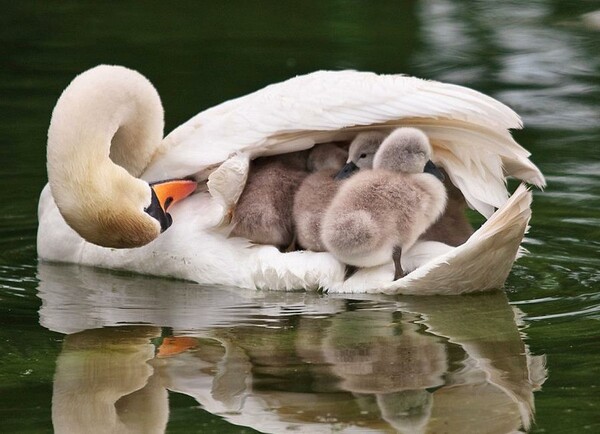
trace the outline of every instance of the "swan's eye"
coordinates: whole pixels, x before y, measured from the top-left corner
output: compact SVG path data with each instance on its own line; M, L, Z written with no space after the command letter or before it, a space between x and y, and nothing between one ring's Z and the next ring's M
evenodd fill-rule
M362 158L366 158L367 156L367 154L366 153L363 153L358 157L362 159Z

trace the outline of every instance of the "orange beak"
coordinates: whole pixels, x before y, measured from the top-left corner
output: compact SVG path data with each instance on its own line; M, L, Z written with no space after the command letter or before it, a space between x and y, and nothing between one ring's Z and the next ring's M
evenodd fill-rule
M158 349L157 357L161 358L174 356L192 348L198 346L198 342L195 338L185 337L167 337L169 338L164 338L162 343Z
M185 198L194 192L197 186L197 182L192 180L176 179L172 180L161 181L150 184L155 193L164 212L166 212L169 207L175 203Z

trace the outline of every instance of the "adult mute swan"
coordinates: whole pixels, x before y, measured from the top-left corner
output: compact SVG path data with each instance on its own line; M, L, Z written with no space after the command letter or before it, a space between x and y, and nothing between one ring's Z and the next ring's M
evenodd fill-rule
M456 294L502 287L516 257L530 217L531 193L521 185L509 199L504 176L513 176L540 187L545 184L543 175L528 158L530 154L513 140L508 129L521 127L520 119L512 110L492 98L464 87L398 75L382 75L352 71L321 71L291 79L203 111L162 139L162 106L153 86L139 73L122 67L101 65L82 73L65 89L54 110L48 137L48 184L42 191L39 204L38 255L43 260L68 262L192 280L201 283L272 289L323 289L335 292L374 292L428 294ZM377 129L388 131L400 126L418 127L428 135L433 149L433 163L443 168L471 206L489 219L466 243L435 258L420 252L421 266L407 276L393 282L393 265L360 270L344 281L344 265L325 252L281 252L274 247L253 245L243 238L228 237L227 224L245 183L251 158L307 149L319 143L353 139L359 132ZM146 211L152 203L151 182L180 178L194 179L201 184L196 193L168 208L174 224L160 235L161 224ZM176 198L170 191L163 197L177 199L190 192L190 182ZM152 227L143 238L137 233L139 226Z

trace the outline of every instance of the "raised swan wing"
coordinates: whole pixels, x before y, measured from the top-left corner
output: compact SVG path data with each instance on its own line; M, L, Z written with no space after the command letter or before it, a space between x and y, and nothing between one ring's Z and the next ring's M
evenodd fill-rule
M378 75L373 73L352 71L319 71L268 86L251 94L226 102L200 113L171 132L163 141L161 149L143 175L146 180L153 180L199 174L203 177L233 154L245 152L254 157L306 149L317 143L350 138L361 130L410 126L421 128L430 137L434 150L434 162L446 169L455 185L460 188L470 206L489 218L494 211L505 203L508 197L504 176L513 176L540 187L546 183L539 169L529 160L530 153L513 140L509 130L523 127L519 116L507 106L488 96L465 87L399 75Z

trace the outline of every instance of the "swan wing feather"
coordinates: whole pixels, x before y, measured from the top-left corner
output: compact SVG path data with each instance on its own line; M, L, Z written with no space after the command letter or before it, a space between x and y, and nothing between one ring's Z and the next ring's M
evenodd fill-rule
M251 158L305 149L321 142L350 139L361 130L409 126L422 127L432 140L436 162L452 173L452 179L463 192L469 204L487 217L507 200L505 175L511 175L541 187L545 185L543 175L529 159L529 152L514 141L508 130L522 127L520 116L499 101L469 88L401 75L379 75L367 72L347 71L319 71L268 86L251 94L223 103L200 113L170 133L164 140L160 150L144 174L144 179L153 180L201 174L206 177L205 169L219 164L237 153L248 153Z

